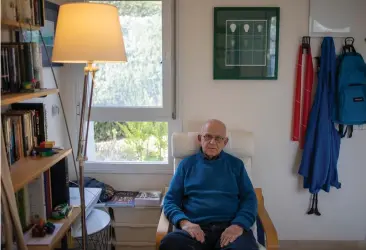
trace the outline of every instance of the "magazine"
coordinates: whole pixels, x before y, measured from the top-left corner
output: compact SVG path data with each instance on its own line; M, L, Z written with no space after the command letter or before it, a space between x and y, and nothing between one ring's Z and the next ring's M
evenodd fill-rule
M136 191L117 191L111 199L105 203L105 206L110 207L134 207L135 205L135 197L140 193Z
M136 197L135 200L135 206L160 206L162 192L160 191L140 191Z

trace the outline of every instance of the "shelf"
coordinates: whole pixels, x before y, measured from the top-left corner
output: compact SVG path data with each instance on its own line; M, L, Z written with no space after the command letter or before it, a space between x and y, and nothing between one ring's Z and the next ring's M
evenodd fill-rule
M60 150L59 153L49 157L29 157L23 158L19 160L10 166L11 177L13 185L14 191L15 193L34 179L36 178L42 173L50 168L62 159L67 156L71 153L71 149L66 149L64 150Z
M56 221L51 221L54 223L63 223L62 227L61 228L54 237L53 236L52 243L49 245L27 245L28 249L29 250L53 250L63 237L68 231L72 224L78 217L80 215L81 211L80 207L74 207L69 217L65 219Z
M17 21L11 20L2 19L1 22L2 26L7 26L11 28L15 28L17 29L21 27L21 28L29 30L39 30L41 26L34 25L30 25L26 23L21 23Z
M37 92L27 93L18 93L2 94L1 97L1 106L9 105L15 103L23 101L34 98L37 98L45 96L52 94L58 93L58 89L45 89Z

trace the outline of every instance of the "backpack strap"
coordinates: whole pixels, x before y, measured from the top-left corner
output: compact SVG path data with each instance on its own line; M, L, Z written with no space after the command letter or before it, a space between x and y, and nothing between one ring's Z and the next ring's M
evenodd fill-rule
M318 193L314 194L311 194L311 206L308 212L306 213L309 215L316 214L314 215L321 216L321 213L319 212L318 205Z
M321 214L318 209L318 193L316 193L315 196L315 203L314 214L318 216L321 216Z
M338 127L338 133L342 139L345 135L344 131L343 133L344 127L344 125L343 124L339 124Z
M347 128L348 134L348 138L351 138L353 133L353 125L348 125Z
M338 127L338 132L341 138L343 138L347 135L348 138L351 138L353 134L353 125L346 125L346 127L345 129L345 125L341 124L339 124Z
M311 201L311 206L308 212L306 213L309 215L314 214L315 199L315 195L313 194L311 194L310 203Z

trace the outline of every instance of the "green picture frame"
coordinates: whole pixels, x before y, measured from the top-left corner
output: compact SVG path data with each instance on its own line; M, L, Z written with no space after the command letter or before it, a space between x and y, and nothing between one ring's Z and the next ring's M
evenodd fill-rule
M280 7L214 7L214 14L213 71L213 78L216 80L278 80L278 75L279 36L280 11Z

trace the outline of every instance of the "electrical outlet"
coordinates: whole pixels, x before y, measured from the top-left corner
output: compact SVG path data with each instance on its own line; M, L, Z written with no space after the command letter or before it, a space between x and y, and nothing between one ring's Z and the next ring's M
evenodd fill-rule
M55 116L59 114L59 107L56 105L52 105L52 116Z

